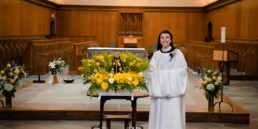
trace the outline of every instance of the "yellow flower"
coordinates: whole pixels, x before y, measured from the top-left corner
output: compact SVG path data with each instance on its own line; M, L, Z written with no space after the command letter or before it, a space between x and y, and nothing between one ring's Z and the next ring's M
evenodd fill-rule
M207 83L207 81L203 81L202 84L202 85L206 85Z
M213 84L218 85L219 85L219 82L217 81Z
M4 81L6 81L6 76L3 76L2 79Z
M216 80L218 78L215 76L213 76L213 80Z
M208 82L211 82L213 80L210 78L208 78Z
M98 72L97 69L94 69L94 73L97 73Z
M120 81L119 79L119 83L124 83L124 80L121 79Z
M97 55L97 59L101 60L103 63L104 59L104 56L103 55L99 55L98 57Z
M128 78L127 76L127 80L132 81L133 78L129 76Z
M3 70L1 70L1 74L4 74L6 72Z
M13 72L9 72L9 75L12 76L13 76Z
M126 59L129 57L125 54L122 54L122 57Z
M9 64L8 62L7 67L10 68L11 66L10 62Z
M10 79L10 83L12 83L12 84L16 81L14 79Z
M98 85L99 84L103 82L103 78L98 78L97 81Z
M122 74L119 73L114 75L114 79L118 82L119 81L121 77L119 76Z
M85 59L83 59L81 60L82 64L86 64L87 62L87 60Z
M98 62L96 62L96 65L99 66L101 64Z
M139 84L139 80L137 79L136 78L133 82L133 85L136 86Z
M104 82L102 82L101 85L102 90L107 90L108 88L108 83Z
M14 73L18 75L20 72L20 70L19 69L15 69Z
M132 82L131 81L127 81L128 86L129 85L132 85Z

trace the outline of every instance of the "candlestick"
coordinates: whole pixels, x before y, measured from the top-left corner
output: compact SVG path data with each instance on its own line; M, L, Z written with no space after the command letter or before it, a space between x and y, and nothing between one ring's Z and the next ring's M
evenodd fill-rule
M53 19L55 16L53 12L51 16Z
M226 39L226 27L221 27L221 43L225 43Z

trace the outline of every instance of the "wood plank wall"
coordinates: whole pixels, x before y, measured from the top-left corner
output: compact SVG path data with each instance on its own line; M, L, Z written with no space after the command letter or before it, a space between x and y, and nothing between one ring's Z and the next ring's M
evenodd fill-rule
M201 12L144 12L143 19L143 43L145 48L149 49L150 44L156 44L158 39L158 36L161 31L165 29L169 29L172 32L174 39L173 38L174 45L178 46L178 45L187 43L187 41L192 39L199 40L203 40L204 31L204 27L202 26L204 23L203 19L205 15Z
M105 11L101 10L101 6L99 11L87 9L87 7L75 7L71 8L66 8L57 10L57 35L95 35L101 47L108 47L110 43L118 44L119 12L124 11L123 9L117 9L109 8ZM150 44L156 44L159 32L165 29L169 29L173 33L174 37L174 41L175 45L184 44L190 39L193 40L203 40L204 30L203 23L204 25L204 12L196 10L192 11L188 9L184 9L179 11L173 11L169 10L165 11L149 10L147 11L143 9L139 10L135 9L135 10L131 12L139 11L143 12L142 30L143 30L143 45L148 51Z
M18 36L27 35L25 36L32 35L48 35L50 31L50 25L51 15L54 11L54 9L49 8L38 5L24 0L0 0L0 36Z
M93 11L63 10L58 10L57 13L57 35L62 35L83 36L88 35L92 36L96 36L97 39L100 44L101 42L100 46L105 47L109 46L110 43L117 43L118 39L118 12L110 11Z
M207 25L210 20L213 24L213 37L216 39L220 39L220 28L225 25L227 32L226 31L227 38L249 39L258 39L258 1L256 0L241 0L239 1L228 5L223 7L212 10L206 13L205 18L205 30L207 30ZM205 31L205 32L207 36L207 32Z

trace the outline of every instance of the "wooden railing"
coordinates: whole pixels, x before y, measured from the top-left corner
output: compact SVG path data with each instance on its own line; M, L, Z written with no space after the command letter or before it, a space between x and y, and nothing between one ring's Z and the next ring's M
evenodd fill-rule
M186 44L186 49L187 53L186 58L188 65L188 66L196 71L198 71L200 67L211 68L213 64L213 63L217 63L212 61L212 53L215 48L215 44L209 44L201 42L195 41L189 41L187 45Z
M257 75L258 73L258 42L253 40L242 40L230 39L232 40L227 40L225 44L224 43L224 50L230 50L234 52L238 53L238 62L232 62L230 66L231 68L236 69L241 72L250 75ZM217 43L211 42L211 43L195 41L189 41L186 46L186 59L189 67L193 68L194 70L198 71L198 68L203 67L207 68L211 68L213 64L217 69L219 66L218 62L212 60L212 55L213 50L221 50L223 49L223 45L221 43L215 42Z
M48 63L56 58L58 58L60 57L64 59L67 64L69 64L69 62L72 57L71 58L71 53L73 49L72 43L67 39L45 39L41 40L32 40L27 48L25 55L26 57L26 61L24 62L26 67L27 68L34 74L44 74L48 72Z
M18 65L23 65L24 63L24 53L29 44L29 41L33 39L42 39L45 37L39 36L26 36L22 37L18 36L19 37L13 36L14 37L8 36L3 36L5 37L0 37L0 67L3 66L5 66L7 62L16 61L14 62Z
M64 35L57 35L53 37L56 38L65 38L69 39L72 43L78 43L92 41L96 41L96 36L92 35L78 36Z
M83 58L87 58L87 49L90 47L99 47L99 43L96 41L87 41L89 42L85 42L75 43L73 44L74 48L73 46L73 51L72 53L73 57L70 63L70 72L74 73L72 74L77 74L81 72L78 71L78 67L82 65L81 62L81 61Z
M95 37L84 37L79 36L79 38L75 36L71 43L71 38L53 39L47 39L43 37L20 37L16 38L12 37L0 37L0 67L4 66L8 63L6 62L15 61L16 64L25 66L25 70L33 74L44 74L49 72L48 63L54 59L59 57L64 58L67 64L69 64L69 69L70 73L79 74L78 68L81 64L81 60L84 58L87 58L87 49L90 47L98 47L99 45L98 41L94 41L80 42L85 40L89 40Z

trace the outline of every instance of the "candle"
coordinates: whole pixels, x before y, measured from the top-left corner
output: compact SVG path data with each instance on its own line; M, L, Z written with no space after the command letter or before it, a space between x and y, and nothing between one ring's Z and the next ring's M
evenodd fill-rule
M53 19L55 16L53 12L51 16Z
M221 43L225 43L226 39L226 27L221 27Z

